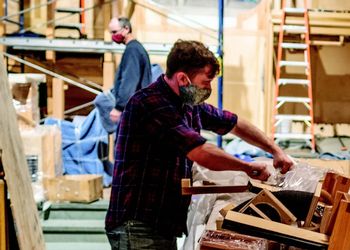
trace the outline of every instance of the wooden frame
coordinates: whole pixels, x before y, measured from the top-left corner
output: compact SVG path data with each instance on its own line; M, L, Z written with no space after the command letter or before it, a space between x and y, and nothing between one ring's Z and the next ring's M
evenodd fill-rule
M310 248L327 249L329 240L329 238L327 235L315 232L310 231L305 229L293 227L288 225L272 221L270 221L260 218L240 213L231 211L230 210L227 214L223 223L223 228L234 231L240 233L268 239L283 243L294 246L308 249Z
M288 208L283 205L270 191L266 190L263 190L255 197L242 208L238 211L243 214L249 207L254 210L257 214L263 218L271 221L271 219L267 216L259 209L256 206L260 204L267 204L274 208L279 215L282 223L287 224L291 224L297 221L297 218L290 212Z
M328 172L323 183L324 184L318 183L308 214L302 227L309 227L316 208L321 196L325 202L334 206L331 208L327 208L327 212L324 215L325 218L322 218L320 227L320 231L327 233L329 236L332 232L335 221L340 201L344 198L343 192L348 193L350 186L350 179L344 176L342 176L336 173Z

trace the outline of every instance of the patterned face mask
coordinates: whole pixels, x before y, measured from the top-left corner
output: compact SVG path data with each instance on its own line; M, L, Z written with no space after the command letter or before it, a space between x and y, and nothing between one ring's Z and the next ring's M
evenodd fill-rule
M193 105L197 105L202 103L207 99L208 99L211 93L211 89L209 88L200 88L192 83L187 76L187 78L189 82L189 86L181 86L179 87L180 93L180 97L185 105L186 104L193 106Z

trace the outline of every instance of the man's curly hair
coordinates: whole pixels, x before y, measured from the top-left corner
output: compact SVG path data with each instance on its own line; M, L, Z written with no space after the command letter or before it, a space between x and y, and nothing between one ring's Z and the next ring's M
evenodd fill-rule
M211 72L210 77L215 77L218 73L220 67L218 61L215 56L203 43L196 41L190 41L178 40L174 45L171 50L167 58L167 63L166 76L170 78L177 72L181 71L187 73L190 77L196 74L200 71L206 66L211 66Z

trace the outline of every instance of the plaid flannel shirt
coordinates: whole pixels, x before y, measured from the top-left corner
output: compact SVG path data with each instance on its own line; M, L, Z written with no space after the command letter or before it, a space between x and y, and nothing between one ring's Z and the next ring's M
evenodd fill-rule
M184 105L178 95L174 93L164 80L163 74L150 86L137 92L128 102L122 115L117 134L115 162L110 202L109 208L106 217L106 231L111 230L121 225L128 220L137 220L145 222L159 233L169 237L178 236L187 233L186 222L191 196L181 196L181 178L191 178L192 163L186 156L191 150L207 142L200 134L201 129L211 130L219 134L225 134L232 130L237 121L237 116L227 111L221 111L206 103L194 106Z

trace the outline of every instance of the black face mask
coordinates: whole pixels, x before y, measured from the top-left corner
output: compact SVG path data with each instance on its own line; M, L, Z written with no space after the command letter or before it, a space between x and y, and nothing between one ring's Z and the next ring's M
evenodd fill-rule
M187 76L187 78L189 82L189 86L181 86L179 87L180 95L181 100L182 98L183 103L190 105L195 105L203 103L206 99L208 99L211 93L211 89L209 88L200 88L192 83Z

